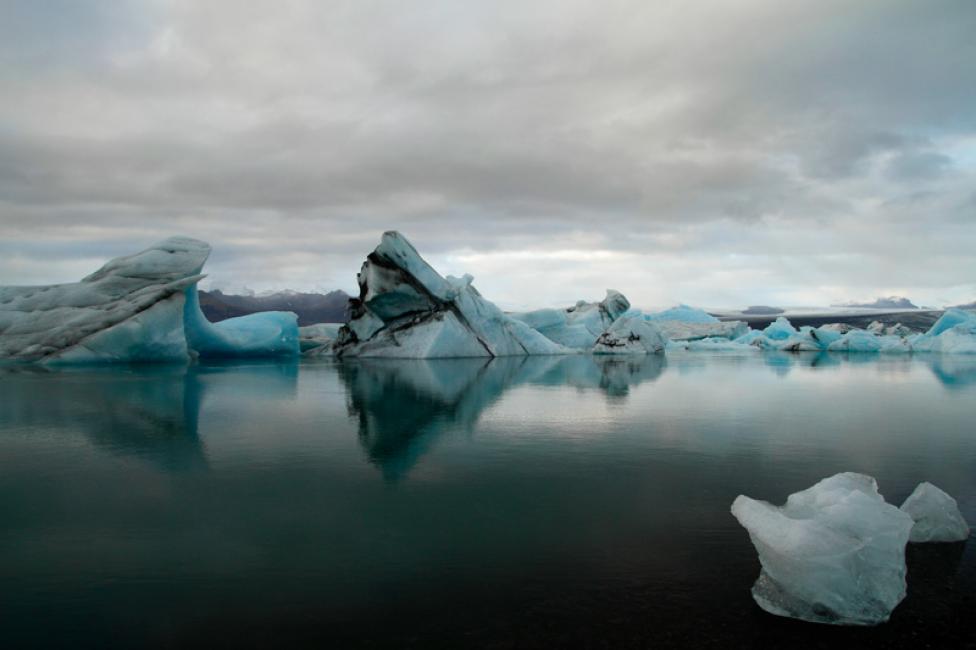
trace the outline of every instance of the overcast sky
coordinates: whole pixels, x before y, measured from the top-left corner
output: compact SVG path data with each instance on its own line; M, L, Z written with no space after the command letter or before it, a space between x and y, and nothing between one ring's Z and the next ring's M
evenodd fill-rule
M386 229L400 229L443 274L471 273L483 294L506 307L549 306L602 297L605 288L617 288L642 308L684 302L711 307L757 304L813 305L899 293L924 304L947 305L976 299L976 2L817 1L747 0L732 2L421 1L215 0L161 1L6 0L0 20L0 285L75 281L112 256L133 252L169 234L195 235L215 247L203 286L353 290L360 263Z

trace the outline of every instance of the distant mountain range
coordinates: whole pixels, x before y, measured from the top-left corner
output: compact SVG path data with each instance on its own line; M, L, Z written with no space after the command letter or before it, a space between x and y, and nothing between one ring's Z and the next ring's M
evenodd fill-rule
M920 309L908 299L904 297L891 296L889 297L882 297L870 303L862 303L852 302L830 306L834 307L847 307L860 308L883 309Z
M976 310L976 301L966 304L957 305L952 307L957 309Z
M199 290L199 294L201 309L208 319L214 322L262 311L290 311L297 314L299 327L320 323L345 323L348 319L348 301L350 296L341 290L333 291L325 294L284 291L259 295L242 295L226 294L219 290L207 291Z

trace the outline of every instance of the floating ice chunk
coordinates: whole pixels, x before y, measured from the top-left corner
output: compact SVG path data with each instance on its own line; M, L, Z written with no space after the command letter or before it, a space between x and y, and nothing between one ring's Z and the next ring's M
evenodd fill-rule
M808 326L804 326L798 331L787 338L773 339L763 336L756 344L765 349L796 352L822 351L830 344L826 341L838 338L833 332L827 332L822 338L818 331Z
M687 351L701 351L742 354L751 354L759 352L759 348L747 342L742 341L748 337L741 337L734 341L724 338L707 338L694 340L674 341L669 341L666 348L668 352Z
M186 338L190 348L203 358L225 358L295 356L300 352L297 315L291 312L260 312L213 323L209 322L201 311L196 286L191 286L186 291L184 314L184 326Z
M736 339L748 333L749 329L747 323L740 321L703 322L670 321L650 321L655 323L664 335L668 338L675 341L688 341L709 338L715 338Z
M763 330L764 337L769 340L785 340L799 333L792 325L787 318L780 316Z
M896 354L901 353L905 354L913 352L913 348L908 339L898 335L885 335L880 337L881 352L888 354Z
M752 590L753 598L765 610L773 614L815 622L846 625L873 625L886 621L906 594L905 548L913 523L910 516L884 501L873 478L857 473L842 473L823 480L810 488L790 495L785 505L778 507L740 495L732 504L732 514L748 530L763 569Z
M510 314L511 318L526 324L557 344L577 350L588 350L592 348L598 337L629 309L629 301L617 291L608 290L603 301L597 302L578 301L574 306L564 309L546 309Z
M817 339L823 349L827 349L831 343L841 338L843 334L851 329L850 327L843 331L829 325L826 325L811 329L811 336ZM801 331L807 329L801 327Z
M732 340L736 343L748 345L756 345L758 340L762 337L762 331L750 329L746 332Z
M331 354L331 348L338 335L338 331L341 326L341 323L320 323L308 326L299 327L299 343L302 354L312 356Z
M943 314L932 326L925 334L930 337L937 336L956 327L961 326L970 331L976 330L976 312L971 312L966 310L950 308L946 310Z
M593 347L593 352L597 354L642 354L663 352L667 341L656 326L650 322L637 318L624 316L618 319L604 332L600 335Z
M892 325L887 325L880 321L876 320L869 324L866 330L880 336L891 336L906 337L915 333L912 329L900 323Z
M913 349L920 352L929 352L963 354L976 354L976 313L957 309L949 309L942 316L927 332L910 339Z
M909 542L954 542L967 540L970 530L961 513L955 499L931 483L921 482L901 506L901 510L908 514L915 522L910 534Z
M851 330L835 341L828 346L828 350L833 351L862 352L877 352L881 350L882 345L879 337L865 330Z
M719 323L719 319L698 308L682 304L663 311L643 315L644 319L650 321L676 321L688 323Z

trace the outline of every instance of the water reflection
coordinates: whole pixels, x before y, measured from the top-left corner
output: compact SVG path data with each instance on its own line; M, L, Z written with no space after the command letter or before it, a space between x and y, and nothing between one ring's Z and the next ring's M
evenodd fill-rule
M347 391L350 416L358 419L360 442L370 461L379 467L387 480L395 481L405 475L430 446L448 427L472 431L482 412L508 390L519 385L569 386L602 391L610 399L624 399L632 386L658 379L667 365L662 355L645 355L622 358L576 355L572 356L434 360L361 360L344 362L337 367Z
M930 355L929 364L932 371L942 384L948 388L953 389L976 385L976 356L970 355Z
M186 366L156 365L116 367L47 368L36 366L0 366L3 399L0 403L0 430L26 430L51 435L63 435L67 432L79 431L95 446L116 455L137 458L166 471L202 470L208 467L206 448L199 431L200 414L208 393L232 393L235 399L245 400L258 396L279 399L294 395L298 369L297 363L224 363Z
M0 372L0 379L3 383L3 405L0 409L0 429L27 429L47 435L62 435L66 432L79 431L96 446L116 454L139 456L169 471L206 467L207 461L198 433L198 422L201 388L194 371L180 366L158 366L139 368L100 368L47 370L35 367L3 368Z
M249 420L244 411L264 401L297 401L307 410L319 409L314 400L304 400L297 391L302 364L292 362L223 362L188 366L62 369L54 370L29 366L0 366L0 429L43 431L56 436L79 430L93 445L114 455L137 458L167 472L208 469L206 431L201 431L201 413L212 421ZM431 360L352 360L318 367L326 376L337 377L345 393L346 410L358 430L360 447L388 481L404 477L446 429L474 431L482 414L509 390L524 384L598 391L608 401L625 401L634 387L660 378L669 362L664 356L604 357L576 355L522 358ZM796 371L832 372L846 366L873 367L890 378L926 367L944 388L955 392L976 385L976 357L963 355L904 355L769 352L753 357L726 357L703 354L675 355L669 364L678 374L701 371L718 364L748 371L757 364L782 377Z

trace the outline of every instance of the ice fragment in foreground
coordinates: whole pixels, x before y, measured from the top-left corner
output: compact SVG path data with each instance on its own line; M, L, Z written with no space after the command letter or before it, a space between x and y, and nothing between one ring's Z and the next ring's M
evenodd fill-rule
M915 522L910 534L909 542L953 542L966 540L969 536L970 530L959 509L955 499L931 483L922 482L906 500L901 507Z
M755 602L772 614L814 622L843 625L872 625L885 622L906 594L905 547L914 523L909 515L883 500L872 477L854 473L842 473L823 480L806 490L790 495L782 508L740 495L732 504L732 514L748 530L763 569L752 590Z

